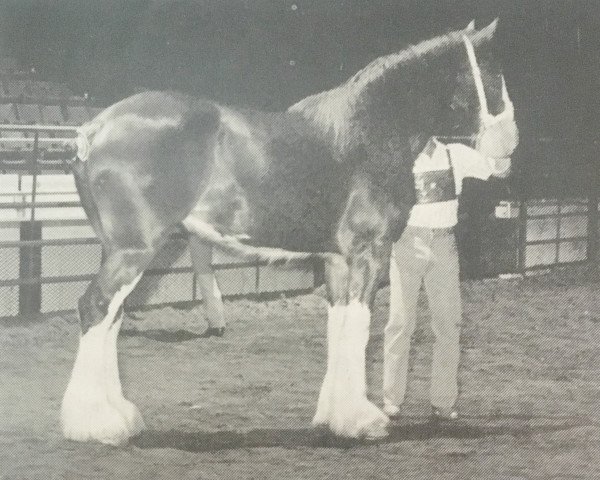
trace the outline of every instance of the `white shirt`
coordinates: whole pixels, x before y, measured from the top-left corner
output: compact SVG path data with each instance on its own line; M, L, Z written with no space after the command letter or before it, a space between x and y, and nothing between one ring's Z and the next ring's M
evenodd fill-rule
M431 156L421 153L417 158L413 167L413 173L418 173L441 170L448 170L450 166L448 157L450 157L454 174L456 195L461 195L463 178L472 177L487 181L491 175L503 176L511 166L508 161L497 165L495 159L482 156L479 152L463 144L452 144L444 145L435 140L436 148ZM412 226L430 228L450 228L456 226L458 219L458 198L447 201L414 205L409 216L408 225ZM450 155L446 152L447 148Z

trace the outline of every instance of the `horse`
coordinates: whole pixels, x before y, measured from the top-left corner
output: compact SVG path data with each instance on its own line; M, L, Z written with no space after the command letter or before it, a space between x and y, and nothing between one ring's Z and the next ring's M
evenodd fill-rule
M182 228L202 240L241 257L289 265L317 261L323 265L328 302L327 365L313 423L330 429L335 435L353 438L380 438L387 434L388 417L366 397L365 350L369 335L370 313L376 291L388 268L392 243L400 237L416 197L411 164L432 135L479 135L486 117L504 113L511 104L493 46L497 20L478 31L472 24L376 59L336 88L305 98L281 113L237 108L175 92L143 92L117 102L80 127L77 138L77 155L71 166L83 208L103 247L104 262L78 302L81 333L74 367L61 404L61 428L66 439L116 445L125 443L145 427L139 409L123 396L117 364L117 338L122 320L122 304L171 233Z

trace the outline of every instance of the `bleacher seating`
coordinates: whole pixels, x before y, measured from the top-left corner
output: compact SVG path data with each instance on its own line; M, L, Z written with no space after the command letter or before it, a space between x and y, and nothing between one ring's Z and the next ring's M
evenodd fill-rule
M53 82L41 81L32 82L30 89L32 93L34 98L59 100L59 101L65 98L69 98L72 94L67 88L59 84Z
M40 107L41 111L42 121L44 124L57 125L64 125L64 118L61 109L60 105L43 105Z
M73 106L67 106L67 119L65 123L67 125L72 125L76 126L81 125L86 122L90 120L90 116L86 107L82 105L77 105Z
M95 117L104 110L105 110L104 108L96 107L89 107L90 117L92 119Z
M2 124L78 126L88 121L104 109L91 107L84 98L75 95L63 84L37 79L35 71L30 71L22 68L12 59L0 56L0 173L30 168L35 134L16 131L2 131ZM44 170L55 170L64 166L64 161L72 155L72 145L62 139L73 136L67 132L52 132L38 131L38 165Z
M61 165L65 157L65 153L68 149L63 142L42 142L40 147L41 155L39 159L39 163L42 167L47 166L52 166ZM42 122L47 125L55 125L59 126L65 124L64 116L61 107L58 105L45 105L41 107L42 117ZM47 135L48 138L61 137L61 133L55 134L50 131Z
M16 104L18 117L17 124L25 124L30 125L41 124L42 122L41 110L38 104ZM27 151L33 149L33 142L32 135L28 133L21 134L18 132L12 132L25 138L31 139L31 141L25 142L24 147Z
M17 122L20 124L38 124L42 123L42 117L40 107L38 104L17 104L17 109L19 121Z
M14 132L0 130L0 158L5 165L10 166L23 166L26 162L22 152L23 146L22 142L11 140L12 139L20 137ZM13 124L17 123L17 112L13 103L6 103L4 104L0 104L0 124Z
M13 124L17 122L17 118L15 106L11 103L6 103L4 104L0 104L0 123L7 124Z
M8 94L13 97L25 96L30 97L33 95L27 81L19 79L9 79L4 81L6 86L7 86Z

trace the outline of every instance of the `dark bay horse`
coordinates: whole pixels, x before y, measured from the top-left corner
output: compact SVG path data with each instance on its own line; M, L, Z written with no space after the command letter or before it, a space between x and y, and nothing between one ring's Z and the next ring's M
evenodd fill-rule
M328 297L328 362L314 423L327 426L338 435L353 437L379 437L386 434L387 417L366 398L365 349L369 336L370 308L377 287L389 264L392 242L400 237L415 199L412 163L431 135L477 135L482 129L482 109L494 116L506 110L509 102L502 75L492 51L495 22L479 31L471 26L423 42L392 55L380 57L337 88L307 98L279 114L231 108L213 102L171 92L145 92L120 101L80 128L73 171L83 207L103 246L106 260L78 303L82 334L72 375L62 402L61 419L64 434L68 439L121 444L144 427L139 410L123 396L118 372L116 340L121 324L121 305L170 234L182 226L197 237L236 255L275 262L302 262L312 259L324 262ZM477 69L466 53L474 47Z

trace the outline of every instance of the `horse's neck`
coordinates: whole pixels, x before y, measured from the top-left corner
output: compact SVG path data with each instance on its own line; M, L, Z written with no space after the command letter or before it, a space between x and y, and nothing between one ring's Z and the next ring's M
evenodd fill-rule
M456 74L450 61L441 55L420 61L406 61L406 53L401 53L382 57L338 87L307 98L290 107L290 111L300 113L315 124L332 143L341 151L348 151L365 141L365 135L387 131L388 135L398 134L408 137L415 135L426 137L434 133L436 123L440 120L442 98L450 93L446 91L451 88L447 79Z

